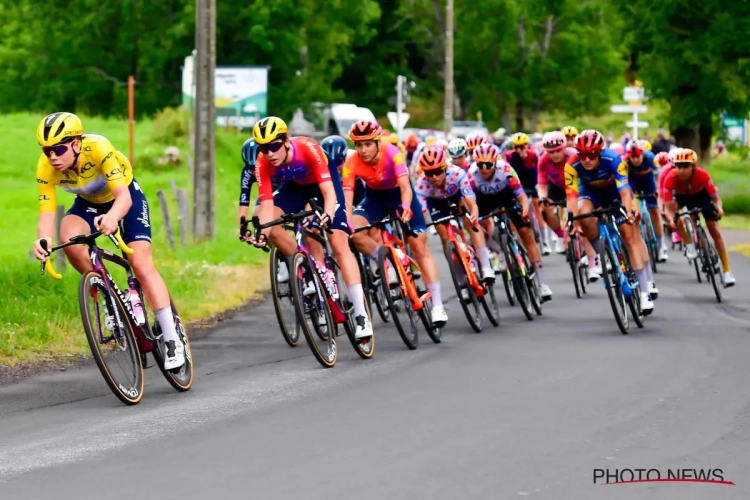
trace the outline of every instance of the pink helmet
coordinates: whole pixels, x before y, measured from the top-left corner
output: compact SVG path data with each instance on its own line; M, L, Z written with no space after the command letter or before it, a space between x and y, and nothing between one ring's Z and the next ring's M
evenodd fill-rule
M544 149L548 151L558 151L564 149L566 146L567 141L565 135L560 131L553 131L545 134L542 141Z

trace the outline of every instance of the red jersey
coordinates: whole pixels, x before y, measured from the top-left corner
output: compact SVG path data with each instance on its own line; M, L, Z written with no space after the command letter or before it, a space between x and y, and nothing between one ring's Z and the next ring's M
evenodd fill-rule
M504 154L505 159L516 172L522 185L527 189L535 187L537 182L537 170L538 158L537 154L532 148L527 147L527 155L524 159L514 150L506 151Z
M300 185L319 184L331 180L331 176L326 155L317 143L309 137L300 136L291 138L291 161L278 167L273 167L263 154L259 154L256 163L256 176L258 184L259 201L273 200L273 188L271 182L271 176L285 182L290 181Z
M685 181L678 180L676 168L671 171L664 181L663 192L664 202L672 202L676 196L685 195L695 195L705 190L711 198L718 198L718 192L708 172L697 166L689 180Z
M660 170L658 178L658 194L663 197L664 195L664 184L666 179L669 175L674 169L674 165L671 163L666 164L668 165L663 166Z
M565 184L564 173L566 165L572 165L578 161L577 151L573 148L566 148L563 159L559 164L555 164L549 155L546 151L542 154L538 161L537 180L537 184L541 186L546 186L550 183L561 189L565 189Z

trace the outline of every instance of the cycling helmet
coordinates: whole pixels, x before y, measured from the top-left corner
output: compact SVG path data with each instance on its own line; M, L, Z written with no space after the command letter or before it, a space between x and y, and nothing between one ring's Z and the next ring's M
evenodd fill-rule
M643 154L644 150L641 141L630 141L627 145L625 149L626 154L630 157L639 156Z
M487 135L485 135L482 142L484 144L495 144L495 140L493 135L489 134Z
M285 139L288 133L288 126L281 118L270 116L261 120L254 125L252 133L253 138L258 145L264 145L279 139Z
M447 158L446 152L441 148L434 146L429 146L424 149L419 158L419 165L423 171L445 170L448 167L446 162Z
M660 152L660 153L656 155L655 160L656 164L661 167L663 167L670 163L669 154L666 152Z
M470 152L472 151L477 147L482 144L484 138L480 135L471 135L466 138L466 142L468 151Z
M526 145L529 145L530 141L530 140L527 134L523 133L517 133L512 136L511 140L514 147Z
M645 140L640 140L641 146L644 151L651 151L652 149L652 145L649 141L644 139Z
M353 142L368 141L370 140L377 141L381 139L383 133L383 129L377 122L369 120L362 120L353 124L349 133L349 137Z
M600 152L604 149L605 141L603 135L598 131L591 129L587 129L582 132L576 137L575 144L575 148L580 152Z
M467 150L467 144L465 140L460 138L450 140L448 147L448 152L451 157L454 158L460 157L466 154Z
M386 141L390 143L390 144L397 145L399 144L399 139L397 135L395 134L391 134L385 137Z
M697 164L698 158L696 153L694 150L687 148L682 148L674 157L673 163L689 163L694 166Z
M434 144L436 142L437 138L431 135L428 135L425 139L425 145L429 146Z
M442 139L437 139L434 144L434 146L438 147L444 150L445 151L447 151L449 142L444 139L440 138Z
M677 156L682 150L683 148L676 147L672 149L671 149L668 154L669 160L673 164Z
M342 137L338 135L331 135L322 140L320 145L330 161L338 162L346 158L348 147L346 140Z
M494 139L498 141L501 141L505 138L506 134L506 129L501 127L497 129L493 135Z
M68 142L83 135L83 127L80 119L74 114L66 112L57 112L46 116L38 125L36 134L39 145L43 147L48 146L53 146L57 144Z
M391 131L388 129L383 129L382 132L382 137L387 137L391 135Z
M474 160L479 163L493 163L497 161L499 154L499 149L493 144L482 144L474 150L472 156Z
M259 147L255 140L250 138L245 141L242 147L241 154L243 162L250 167L254 167L255 165L259 150Z
M409 135L404 143L405 148L410 151L415 151L419 144L419 140L416 135L412 134L410 135Z
M545 134L542 141L543 146L545 150L550 151L558 151L566 148L567 140L563 132L557 131L553 131Z
M566 138L575 138L579 133L576 127L572 126L564 126L561 131L564 134Z
M621 156L625 154L625 149L621 143L617 142L614 142L608 147L612 150L617 154Z

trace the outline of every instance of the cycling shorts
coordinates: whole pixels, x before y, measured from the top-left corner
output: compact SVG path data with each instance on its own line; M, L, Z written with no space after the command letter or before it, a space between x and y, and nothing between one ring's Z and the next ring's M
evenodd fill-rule
M548 194L547 198L553 202L561 202L566 200L566 196L565 187L562 188L550 183L548 186Z
M701 212L706 222L717 221L719 217L714 212L714 208L710 205L713 201L707 191L704 189L697 193L691 194L675 194L675 200L680 208L685 207L689 209L708 206L708 208L704 208Z
M488 195L476 192L476 196L480 217L488 215L494 211L500 209L504 209L517 229L530 227L530 222L522 216L522 210L513 191L508 187L499 192L494 194Z
M121 233L123 240L126 244L136 241L151 241L150 210L145 195L134 178L128 187L132 202L131 208L120 222ZM106 214L112 207L115 200L100 204L96 204L77 196L73 204L65 215L75 215L83 219L87 222L92 233L96 230L93 220L100 215Z
M365 187L364 198L360 204L353 210L353 215L358 215L364 217L370 223L380 221L393 211L401 207L401 192L399 187L388 189L378 190ZM409 224L411 231L415 236L426 232L426 225L420 204L412 185L412 201L410 207L413 214Z
M451 215L451 210L450 205L454 204L458 207L460 202L463 198L462 192L459 192L450 197L442 199L434 198L427 198L426 202L431 220L434 221Z
M299 184L292 181L283 181L273 195L274 205L280 208L285 214L303 211L311 198L315 198L322 208L324 205L324 201L322 193L318 184ZM333 216L333 220L329 225L330 229L335 229L350 233L349 226L347 220L345 198L338 170L333 167L330 171L331 179L336 195L336 203L335 214L328 214Z
M640 176L636 175L630 175L628 181L633 193L642 192L648 209L654 209L658 208L657 193L657 186L655 176L649 173L649 174Z

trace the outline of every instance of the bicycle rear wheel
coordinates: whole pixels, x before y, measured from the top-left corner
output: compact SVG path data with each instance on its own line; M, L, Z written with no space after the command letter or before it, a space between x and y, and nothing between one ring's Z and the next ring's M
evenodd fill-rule
M293 299L291 289L291 283L288 260L278 251L276 247L272 247L270 255L270 278L272 295L272 299L280 330L285 341L291 347L295 347L298 343L300 336L300 328L296 318L296 309L293 303ZM281 284L278 280L278 271L283 262L286 266L288 279Z
M578 260L575 250L575 246L576 238L571 237L566 249L566 257L573 276L573 282L577 298L581 298L583 293L580 283L581 280L579 258Z
M323 367L328 368L332 367L336 364L338 354L335 331L335 327L324 290L324 286L317 271L313 269L307 255L302 252L296 252L291 260L290 281L295 307L297 311L297 320L314 356ZM314 292L304 295L307 283L314 283Z
M483 328L478 298L468 282L467 270L465 269L458 250L458 249L452 241L446 245L445 250L449 265L451 275L457 295L459 301L470 325L476 333L481 333Z
M702 226L697 232L701 248L699 254L703 269L706 274L707 280L711 282L713 288L718 302L721 303L723 298L722 293L716 278L718 267L718 254L713 245L709 240Z
M135 405L143 398L144 380L139 349L126 312L118 296L109 292L101 275L95 271L87 271L81 277L79 288L79 304L84 331L97 366L113 394L126 405Z
M382 279L382 276L376 279L375 274L373 270L373 266L378 266L376 262L358 252L358 261L362 278L362 282L368 300L370 309L375 306L382 321L386 323L390 321L391 315L386 298L383 294L383 289L378 281Z
M389 278L391 272L397 274L396 260L393 252L390 247L382 246L379 251L379 257L378 261L381 277L381 283L382 289L387 301L391 316L400 336L407 347L412 350L418 348L418 331L415 316L411 300L405 290L405 286L398 279L395 283L391 284ZM403 313L403 317L399 317L399 313Z
M605 237L600 243L602 250L600 257L603 280L618 327L623 334L628 334L629 330L629 325L624 296L620 281L620 269L619 264L615 257L608 240Z
M189 390L193 383L194 374L192 353L187 333L179 315L179 313L171 297L170 298L170 305L177 333L183 343L185 350L185 364L176 370L168 371L164 370L164 357L161 349L163 344L161 342L156 346L152 352L157 364L165 378L172 387L181 393ZM153 331L156 336L161 335L161 328L155 320L153 327Z

